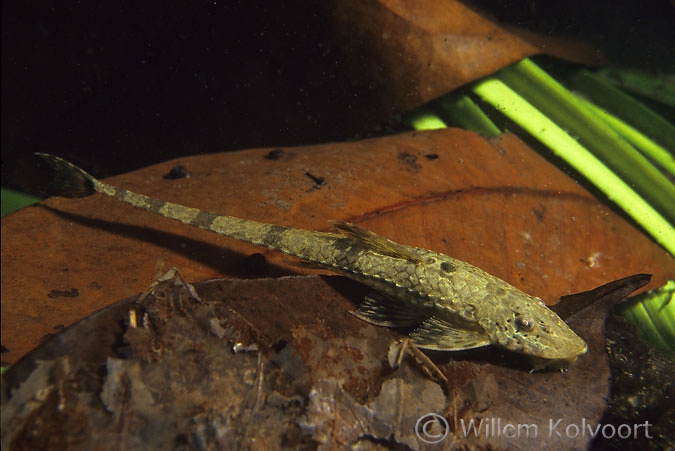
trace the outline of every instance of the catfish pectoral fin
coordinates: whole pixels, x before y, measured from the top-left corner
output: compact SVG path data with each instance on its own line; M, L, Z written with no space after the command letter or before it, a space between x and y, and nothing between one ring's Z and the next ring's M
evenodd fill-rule
M377 293L367 296L357 311L349 312L358 318L372 324L387 327L413 327L418 325L430 317L430 313L424 307L402 300Z
M491 342L488 336L482 329L462 328L451 323L435 317L432 317L425 321L409 335L412 342L418 347L424 349L444 351L458 351L472 349L490 345Z

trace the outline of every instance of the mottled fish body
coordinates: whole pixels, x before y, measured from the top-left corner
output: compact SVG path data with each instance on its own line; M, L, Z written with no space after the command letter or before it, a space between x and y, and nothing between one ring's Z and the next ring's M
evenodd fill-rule
M494 345L533 357L536 369L548 367L558 368L567 366L587 350L586 343L540 300L521 291L506 282L467 263L433 251L399 244L355 225L339 221L333 223L343 233L325 233L268 224L218 214L159 200L103 183L76 166L56 156L38 153L58 172L50 187L63 196L78 197L99 192L129 204L187 224L297 257L313 265L345 275L375 290L375 294L367 299L354 315L370 323L390 327L411 327L410 340L419 348L446 351L456 351Z

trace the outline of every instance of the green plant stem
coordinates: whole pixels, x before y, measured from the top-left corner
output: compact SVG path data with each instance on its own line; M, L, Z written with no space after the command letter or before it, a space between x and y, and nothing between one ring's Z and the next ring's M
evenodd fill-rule
M453 92L438 99L437 101L444 113L454 124L467 130L471 130L484 136L495 137L502 133L500 129L496 126L483 110L466 94Z
M654 290L631 297L628 301L617 306L616 310L635 324L640 325L641 334L645 339L667 351L675 354L675 281L670 280L664 285Z
M447 126L443 120L437 116L435 112L429 107L425 106L416 109L411 112L407 113L405 120L407 120L415 130L430 130L447 128Z
M675 149L675 126L634 98L606 81L603 76L591 73L582 69L572 80L574 88L581 91L596 104L614 113L669 149ZM661 77L661 83L655 83L648 78L630 70L614 71L617 76L637 81L632 87L644 87L651 86L654 91L650 93L642 92L642 94L650 94L654 100L675 107L675 77Z
M589 109L599 116L627 140L670 174L675 175L675 159L671 153L666 149L627 123L590 102L580 97L579 101L585 105Z

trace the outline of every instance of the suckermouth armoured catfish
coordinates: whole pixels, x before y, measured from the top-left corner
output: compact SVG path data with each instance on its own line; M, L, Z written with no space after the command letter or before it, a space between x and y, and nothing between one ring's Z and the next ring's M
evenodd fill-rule
M447 351L467 350L492 345L529 356L535 369L566 367L587 351L587 344L539 299L523 292L504 281L470 264L433 251L399 244L358 226L342 221L333 222L340 233L325 233L263 223L209 212L156 199L103 183L76 166L56 156L38 152L58 173L50 185L58 194L70 197L80 197L98 192L145 210L200 228L297 257L314 266L330 270L355 280L375 290L353 315L378 326L414 328L408 339L420 349Z

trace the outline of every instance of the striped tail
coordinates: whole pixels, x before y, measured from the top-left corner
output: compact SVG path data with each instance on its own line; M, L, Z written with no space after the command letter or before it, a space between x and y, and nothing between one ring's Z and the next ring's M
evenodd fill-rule
M306 260L313 261L325 252L321 250L327 245L333 245L339 237L333 234L316 232L262 223L204 211L198 209L156 199L148 196L112 186L98 180L82 169L56 156L43 153L36 154L45 159L57 172L55 178L47 187L50 192L66 197L82 197L98 192L134 206L183 223L267 248L280 251Z
M98 192L134 206L184 223L220 233L229 235L229 230L216 230L212 225L216 219L229 217L206 212L193 208L164 201L107 184L97 179L82 169L59 157L50 154L38 153L36 154L45 159L56 171L55 177L47 187L50 193L66 197L82 197ZM228 222L228 226L234 225Z

